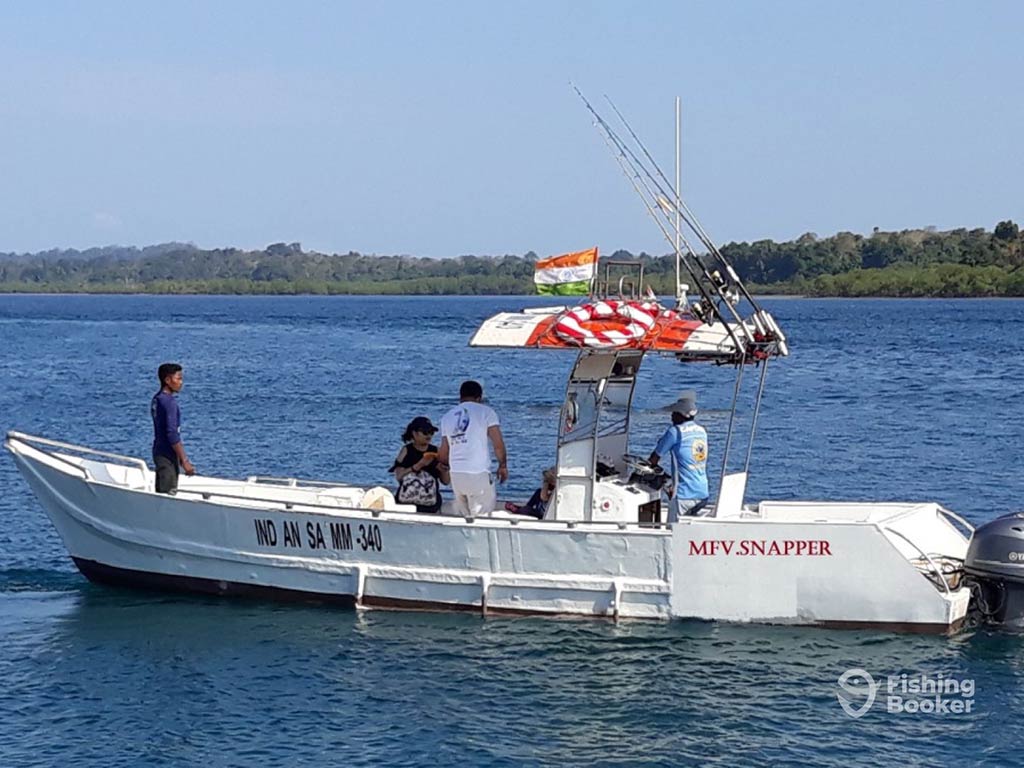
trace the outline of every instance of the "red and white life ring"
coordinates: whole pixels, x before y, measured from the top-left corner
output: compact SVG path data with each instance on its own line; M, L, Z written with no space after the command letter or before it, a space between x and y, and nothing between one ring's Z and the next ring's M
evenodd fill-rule
M564 341L587 347L618 347L643 337L653 328L661 309L658 304L630 301L608 300L585 304L563 313L553 327L554 333Z

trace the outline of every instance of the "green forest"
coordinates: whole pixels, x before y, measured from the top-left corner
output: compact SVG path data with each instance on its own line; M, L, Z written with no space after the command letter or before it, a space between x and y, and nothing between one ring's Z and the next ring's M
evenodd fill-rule
M0 292L79 293L242 294L396 294L414 295L531 294L535 253L483 256L467 255L438 259L402 255L328 254L303 250L299 243L275 243L262 250L204 249L182 242L141 248L112 246L81 251L54 250L32 254L0 253ZM788 243L768 240L725 244L720 249L755 292L826 296L958 297L1024 296L1024 239L1016 222L1002 220L991 232L982 228L936 231L932 228L885 232L876 230L868 235L843 232L822 239L810 232ZM601 257L644 262L648 282L658 293L673 294L674 259L669 255L635 254L622 250Z

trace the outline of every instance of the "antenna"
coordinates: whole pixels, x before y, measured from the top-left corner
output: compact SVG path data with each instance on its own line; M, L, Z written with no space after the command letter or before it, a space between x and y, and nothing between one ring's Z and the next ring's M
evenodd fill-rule
M675 292L677 307L682 307L686 305L686 295L681 282L680 248L681 228L681 218L678 208L675 212ZM680 199L681 155L680 145L681 125L681 99L677 96L675 100L675 193L676 199Z

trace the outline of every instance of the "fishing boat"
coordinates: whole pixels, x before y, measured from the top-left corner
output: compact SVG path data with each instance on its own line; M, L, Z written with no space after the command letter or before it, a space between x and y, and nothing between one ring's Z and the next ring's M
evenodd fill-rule
M499 313L485 321L468 342L473 346L575 354L559 416L555 489L543 520L497 510L481 516L458 516L447 501L439 514L418 514L415 507L398 503L389 488L255 476L237 480L201 476L183 477L175 494L156 494L154 473L144 460L14 431L4 442L83 575L100 583L216 594L316 600L360 608L434 609L523 614L598 616L619 619L691 619L950 633L973 616L1012 623L1024 616L1024 544L1016 551L1024 524L1004 517L976 532L966 520L933 502L875 503L745 500L757 418L769 363L790 354L786 337L774 318L761 307L714 244L625 123L629 136L625 139L586 104L613 151L676 253L676 297L671 307L651 298L642 265L592 259L583 304ZM660 470L630 452L630 420L638 370L650 355L668 356L685 365L733 366L737 373L731 420L723 441L722 479L708 516L667 521ZM740 380L747 370L760 372L745 459L729 472ZM680 233L680 220L704 247L699 254ZM564 270L567 281L581 277L579 258Z
M155 493L155 474L144 461L12 431L4 443L60 534L78 569L92 581L115 585L326 601L363 608L424 608L500 613L565 614L654 619L683 618L949 632L966 617L971 591L957 582L971 526L935 503L872 504L765 501L744 505L745 472L730 473L723 480L712 515L666 523L659 471L628 451L631 399L643 357L665 349L693 360L720 360L739 353L721 324L713 326L665 310L652 344L577 350L560 416L556 489L544 520L500 511L479 518L453 515L448 501L439 515L418 514L415 507L397 503L388 488L259 477L235 480L199 476L182 477L176 495ZM471 341L476 346L572 348L553 331L563 312L502 313L484 323Z

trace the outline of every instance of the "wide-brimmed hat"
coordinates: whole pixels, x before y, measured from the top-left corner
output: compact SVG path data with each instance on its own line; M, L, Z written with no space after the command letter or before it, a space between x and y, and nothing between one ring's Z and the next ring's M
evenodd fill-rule
M417 431L423 433L435 434L438 430L426 416L418 416L411 421L408 426L409 432Z
M684 416L689 417L695 416L697 412L696 397L696 392L692 390L686 390L680 393L678 400L669 407L669 410L674 413L678 412Z

